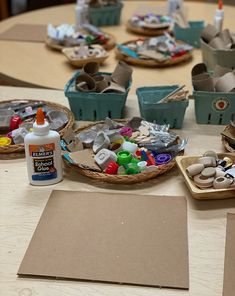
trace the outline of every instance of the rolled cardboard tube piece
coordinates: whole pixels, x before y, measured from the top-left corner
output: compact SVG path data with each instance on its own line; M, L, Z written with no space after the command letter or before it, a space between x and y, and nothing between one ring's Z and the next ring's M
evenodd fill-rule
M110 85L101 91L102 93L113 92L120 93L124 93L126 92L125 88L113 82L111 82Z
M205 63L199 63L197 64L193 67L191 72L192 76L195 76L203 73L207 73L207 65L206 67Z
M219 32L213 25L209 24L208 24L201 33L201 37L208 43L215 37L219 34Z
M230 31L227 29L223 30L219 35L219 37L223 40L226 45L227 48L231 48L233 41L231 37Z
M103 91L103 90L109 86L108 82L107 81L103 79L104 80L98 81L96 81L96 92L99 93Z
M205 74L200 74L196 76L193 76L192 82L193 84L194 89L198 91L209 91L214 92L214 85L213 80L209 74L207 73L203 73Z
M84 73L89 74L87 75L93 76L98 72L99 68L99 64L96 62L90 62L84 65L82 71L80 72Z
M209 43L209 47L210 46L215 49L224 50L228 49L227 48L226 44L223 39L219 37L217 37L213 38Z
M226 68L221 66L217 64L214 69L213 76L216 77L220 77L224 75L229 72L232 72L232 69Z
M119 61L112 75L111 74L112 81L116 83L125 88L126 88L131 77L133 71L131 67L126 64L125 62L121 61Z
M82 74L78 76L76 80L76 89L80 91L87 92L95 91L96 87L96 84L94 79L90 76L86 74Z
M219 92L234 92L235 90L235 76L233 72L228 72L230 73L227 73L218 79L216 84L215 87L216 91Z

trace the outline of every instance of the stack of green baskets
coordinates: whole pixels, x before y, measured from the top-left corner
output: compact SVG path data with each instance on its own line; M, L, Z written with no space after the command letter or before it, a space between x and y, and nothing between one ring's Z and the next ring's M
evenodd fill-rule
M84 92L75 89L75 85L76 79L80 74L79 70L73 76L66 84L64 90L65 95L68 99L70 108L74 115L76 120L84 120L91 121L102 120L107 117L115 119L123 118L124 114L124 110L127 96L131 85L131 81L130 81L125 93L106 93ZM110 73L100 73L101 74L110 75Z
M175 90L180 86L176 85L173 85L171 86L145 87L137 88L136 93L138 97L139 108L141 116L148 121L152 122L156 122L158 124L169 124L171 128L181 128L183 123L185 112L188 105L188 100L171 102L167 103L157 103L162 99Z
M109 5L97 8L95 7L90 7L89 10L89 16L91 24L92 24L98 27L103 26L109 26L118 25L120 22L121 12L123 5L121 2L119 2L115 5Z

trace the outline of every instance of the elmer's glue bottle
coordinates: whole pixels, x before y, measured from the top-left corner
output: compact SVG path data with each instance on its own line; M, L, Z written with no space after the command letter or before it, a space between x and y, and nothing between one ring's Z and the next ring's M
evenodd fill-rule
M25 136L24 140L25 146L25 150L29 180L32 185L49 185L54 184L62 180L62 163L60 143L60 137L58 133L49 129L49 123L45 119L44 114L42 108L38 108L36 116L36 120L33 125L33 131Z

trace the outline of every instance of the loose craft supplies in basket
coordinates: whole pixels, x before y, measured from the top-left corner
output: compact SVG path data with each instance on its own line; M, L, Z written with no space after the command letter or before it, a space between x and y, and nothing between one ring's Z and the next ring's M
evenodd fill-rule
M74 123L74 117L72 112L66 107L56 103L40 100L22 100L28 103L39 102L39 101L46 105L54 110L63 111L66 115L68 119L68 121L64 127L60 130L58 131L61 137L70 129L71 129ZM11 144L13 145L5 146L0 146L0 159L3 158L13 158L22 157L24 154L24 144ZM8 103L20 101L23 101L21 100L6 100L0 102L0 110L3 105L3 104Z
M155 58L147 57L143 58L139 58L139 57L134 55L136 55L136 53L132 54L133 50L131 50L131 54L129 54L129 49L127 48L133 45L131 44L135 44L140 41L138 40L140 39L136 39L134 40L130 40L118 45L115 49L115 51L117 59L125 61L126 63L138 66L151 67L167 67L187 61L191 59L192 57L192 49L182 55L176 56L172 58L168 58L164 60L161 61ZM187 46L186 44L181 41L176 43ZM155 52L157 53L156 49Z
M159 165L156 171L142 172L137 174L123 175L115 175L109 174L102 172L93 171L89 169L86 169L76 164L71 163L65 154L63 158L64 163L68 169L74 170L80 174L93 179L104 182L116 184L131 184L143 182L152 179L169 171L175 167L176 163L175 158L173 158L166 164ZM83 127L76 129L75 132L76 135L91 128L101 124L105 123L105 121L101 121L89 124ZM126 119L119 119L114 122L119 123L125 124L128 123ZM185 150L181 150L177 155L183 155L184 151Z

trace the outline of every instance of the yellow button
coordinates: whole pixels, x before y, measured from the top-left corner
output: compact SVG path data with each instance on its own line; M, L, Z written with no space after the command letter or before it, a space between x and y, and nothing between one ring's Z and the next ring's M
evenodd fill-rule
M11 143L11 139L7 137L0 137L0 146L9 146Z

